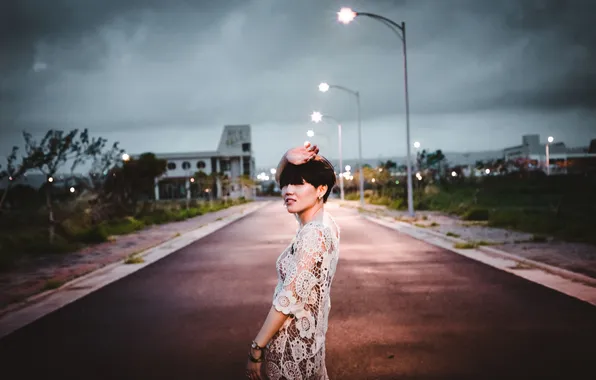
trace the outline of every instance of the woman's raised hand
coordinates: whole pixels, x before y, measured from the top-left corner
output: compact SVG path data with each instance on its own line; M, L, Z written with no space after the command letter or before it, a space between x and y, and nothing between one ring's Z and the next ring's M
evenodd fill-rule
M315 145L311 145L310 142L306 142L303 146L297 147L290 150L286 152L285 156L288 162L292 164L297 165L303 164L313 159L319 152L319 148Z

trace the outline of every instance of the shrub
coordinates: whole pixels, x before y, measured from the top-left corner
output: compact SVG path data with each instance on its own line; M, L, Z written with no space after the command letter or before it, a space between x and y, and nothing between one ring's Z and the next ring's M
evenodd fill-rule
M473 208L464 213L463 217L461 217L465 220L474 221L488 221L489 219L489 211L488 209L480 208Z
M88 244L92 244L104 242L108 240L109 234L103 229L101 225L97 225L90 228L83 230L75 235L75 239L80 242Z

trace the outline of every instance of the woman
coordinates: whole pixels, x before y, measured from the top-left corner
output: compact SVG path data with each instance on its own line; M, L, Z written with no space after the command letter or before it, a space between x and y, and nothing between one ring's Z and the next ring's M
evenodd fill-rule
M304 147L292 148L283 157L278 167L276 179L279 183L287 212L295 214L300 226L292 242L277 259L278 284L274 291L273 304L259 333L251 344L246 372L248 379L292 380L299 379L328 379L325 363L325 337L330 306L330 289L339 256L339 228L330 216L324 212L324 205L337 180L332 166L324 157L317 155L318 148L307 143Z

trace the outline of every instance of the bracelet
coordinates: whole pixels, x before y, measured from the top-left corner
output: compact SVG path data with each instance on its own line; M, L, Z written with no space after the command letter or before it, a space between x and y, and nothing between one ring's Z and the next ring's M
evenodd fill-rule
M264 348L259 346L254 339L251 344L251 348L258 350L264 350Z
M259 363L264 361L263 355L258 359L254 358L250 352L249 352L248 356L251 361L255 363Z

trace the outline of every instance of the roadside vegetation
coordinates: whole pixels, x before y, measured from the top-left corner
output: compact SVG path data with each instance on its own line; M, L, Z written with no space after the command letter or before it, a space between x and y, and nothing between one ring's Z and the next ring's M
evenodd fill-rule
M184 220L247 202L244 198L233 200L213 200L210 196L218 180L225 194L230 183L223 173L206 174L201 171L190 175L195 194L192 199L161 201L153 201L154 179L165 173L167 162L157 158L153 153L145 153L135 158L127 156L117 142L107 147L107 140L100 137L92 138L87 131L72 130L68 132L51 130L38 142L28 133L23 133L25 149L22 154L20 148L14 146L0 170L0 180L8 186L0 190L0 271L9 270L21 262L46 256L69 253L90 245L108 241L115 236L132 233L154 225ZM27 175L43 177L41 186L32 186L27 179ZM75 170L85 164L91 169L84 175L74 175ZM249 178L243 178L241 184L248 187L252 184Z
M596 176L591 172L576 174L546 176L543 172L529 169L520 162L509 163L499 160L492 162L477 162L474 169L483 174L488 169L491 175L462 176L463 167L451 167L442 159L428 162L419 158L420 179L414 177L414 206L417 211L435 211L453 215L469 222L533 233L536 241L546 241L548 235L563 240L596 244L594 229L596 225ZM370 204L383 205L396 210L407 210L406 181L404 176L392 175L391 172L405 172L389 161L379 164L377 168L366 167L364 171L365 181L365 201ZM346 181L346 200L359 200L357 171L351 180ZM440 156L440 151L432 156Z

